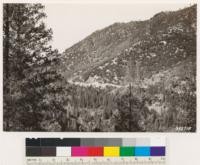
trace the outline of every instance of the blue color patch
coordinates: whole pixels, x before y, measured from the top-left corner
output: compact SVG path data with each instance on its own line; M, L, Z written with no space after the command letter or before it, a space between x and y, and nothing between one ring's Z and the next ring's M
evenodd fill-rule
M150 156L150 147L135 147L135 156Z

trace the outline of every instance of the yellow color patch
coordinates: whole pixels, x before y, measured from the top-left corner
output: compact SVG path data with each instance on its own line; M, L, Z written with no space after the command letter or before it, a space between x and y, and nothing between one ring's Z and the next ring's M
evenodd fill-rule
M120 154L120 148L118 147L104 147L104 156L109 157L118 157Z

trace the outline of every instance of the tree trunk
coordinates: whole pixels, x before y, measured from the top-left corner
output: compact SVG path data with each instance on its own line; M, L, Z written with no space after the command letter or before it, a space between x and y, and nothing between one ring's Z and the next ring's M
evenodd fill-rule
M5 39L4 54L3 52L4 58L4 63L5 75L6 81L9 77L9 48L10 50L9 45L9 36L10 38L9 33L10 24L9 21L9 11L10 13L9 8L9 4L6 4L5 7L6 14L5 27Z
M131 100L132 95L131 90L131 82L129 85L130 90L129 97L129 111L130 115L129 118L129 130L131 133L132 128L131 127L132 113L132 109Z
M9 19L9 4L5 4L4 8L5 10L5 24L4 28L5 34L5 39L3 41L3 70L4 68L3 75L3 89L4 101L6 104L3 111L4 111L4 119L5 123L4 126L4 130L6 131L10 130L9 125L9 120L10 116L8 110L9 112L9 105L8 105L10 101L8 98L9 92L10 94L9 83L9 50L9 32L10 34L9 30L10 26Z

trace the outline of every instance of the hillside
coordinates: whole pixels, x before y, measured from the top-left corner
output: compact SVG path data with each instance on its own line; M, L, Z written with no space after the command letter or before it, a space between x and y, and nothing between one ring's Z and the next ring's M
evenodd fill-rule
M40 4L5 4L3 8L4 12L3 27L4 34L3 39L3 59L4 69L3 77L4 81L3 88L4 93L3 98L3 120L4 131L42 131L97 132L195 132L196 130L196 54L197 6L195 5L176 11L167 11L158 13L148 20L140 21L132 21L128 23L115 23L101 30L96 31L81 41L66 50L61 54L52 48L49 42L52 37L51 29L46 29L46 23L38 21L46 15L41 11L45 7Z
M70 79L77 82L93 83L97 82L102 84L106 83L118 85L124 85L131 81L126 78L131 75L129 75L130 70L133 70L132 76L134 81L135 79L134 74L141 81L149 79L154 75L172 68L175 68L185 61L192 62L195 66L196 58L196 5L177 11L169 12L161 12L153 16L151 19L143 21L134 21L127 23L116 23L101 30L95 32L86 38L65 51L62 58L63 63L61 69L66 79Z
M65 86L71 89L66 91L66 95L71 95L70 104L65 108L70 110L72 116L69 121L74 124L66 129L84 131L120 131L139 132L143 131L160 132L194 132L196 129L196 33L197 25L196 14L197 6L196 5L176 11L160 12L148 20L142 21L134 21L127 23L116 23L101 30L95 32L70 48L65 51L62 56L62 63L60 66L61 75L70 83Z

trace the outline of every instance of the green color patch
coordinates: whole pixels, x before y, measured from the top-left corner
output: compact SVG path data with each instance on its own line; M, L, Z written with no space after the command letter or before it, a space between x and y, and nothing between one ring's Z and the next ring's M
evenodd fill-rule
M134 147L120 147L120 156L134 156L135 155L134 151Z

